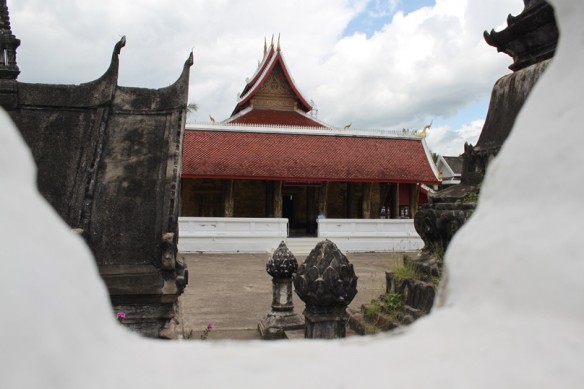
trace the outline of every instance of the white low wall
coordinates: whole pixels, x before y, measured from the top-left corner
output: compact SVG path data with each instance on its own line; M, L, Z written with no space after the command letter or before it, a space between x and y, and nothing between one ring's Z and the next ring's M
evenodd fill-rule
M227 218L179 217L179 240L178 247L180 252L215 252L219 253L250 252L273 252L282 240L291 241L288 237L288 218ZM318 219L318 238L330 239L344 252L376 252L415 251L423 248L423 242L416 232L411 219Z
M413 219L318 219L318 237L331 240L343 251L347 252L390 251L415 251L421 249L424 245L422 240L414 229Z
M274 251L282 240L286 240L288 233L288 219L284 218L229 218L179 217L179 239L178 248L180 252L255 252Z

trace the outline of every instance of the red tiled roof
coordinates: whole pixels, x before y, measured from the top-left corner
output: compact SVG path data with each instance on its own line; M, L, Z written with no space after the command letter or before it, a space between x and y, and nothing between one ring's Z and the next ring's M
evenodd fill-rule
M312 181L438 183L423 145L421 139L385 138L275 133L195 130L186 130L185 137L182 174L183 178L263 179Z
M252 109L252 110L230 122L230 123L249 124L283 125L293 126L314 127L324 127L322 124L304 115L295 111L285 111L258 109Z

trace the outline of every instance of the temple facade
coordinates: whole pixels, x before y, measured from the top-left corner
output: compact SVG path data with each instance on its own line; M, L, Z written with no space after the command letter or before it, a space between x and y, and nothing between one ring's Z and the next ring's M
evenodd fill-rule
M310 236L316 234L317 218L361 219L413 217L419 204L427 201L427 184L431 185L439 183L438 174L422 134L369 130L355 130L347 126L341 129L325 124L312 115L312 106L301 93L290 75L278 42L277 47L272 43L269 48L265 44L263 58L253 76L249 78L230 117L221 122L187 125L185 133L182 179L182 216L211 217L287 218L290 236Z

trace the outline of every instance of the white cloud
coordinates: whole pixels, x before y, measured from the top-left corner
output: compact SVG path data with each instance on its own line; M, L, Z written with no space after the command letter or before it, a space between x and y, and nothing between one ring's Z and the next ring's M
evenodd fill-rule
M219 120L228 117L234 107L236 95L243 88L245 79L253 73L262 54L264 36L280 33L283 51L293 77L307 99L313 99L319 107L319 118L337 127L351 121L354 128L420 128L432 118L436 128L447 125L447 120L469 103L488 95L496 79L505 73L511 59L483 42L482 31L503 25L508 13L517 14L522 8L522 0L437 0L435 7L426 7L406 15L399 12L380 30L368 38L363 34L341 36L349 22L365 10L367 1L289 0L253 0L242 2L222 0L137 0L86 2L71 0L8 0L13 32L22 42L17 59L21 70L20 81L54 83L81 83L97 78L107 69L114 44L123 35L127 35L127 45L121 53L120 85L161 88L175 81L190 50L194 47L195 63L191 71L190 100L199 104L198 120L207 120L210 113ZM374 0L379 12L390 11L397 2Z
M470 122L457 129L453 129L448 126L433 127L427 131L426 141L429 148L434 152L446 156L458 156L464 152L464 143L476 144L485 121L482 119Z

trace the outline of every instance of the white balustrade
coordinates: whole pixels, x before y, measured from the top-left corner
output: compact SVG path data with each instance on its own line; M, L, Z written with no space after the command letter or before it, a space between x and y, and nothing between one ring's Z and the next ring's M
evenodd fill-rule
M213 218L207 217L179 217L179 251L184 252L253 252L274 251L280 242L286 239L288 231L288 219L284 218L231 218L217 217Z
M415 251L423 248L423 242L415 230L413 222L413 219L318 219L318 237L331 240L343 251L348 252L391 251Z

